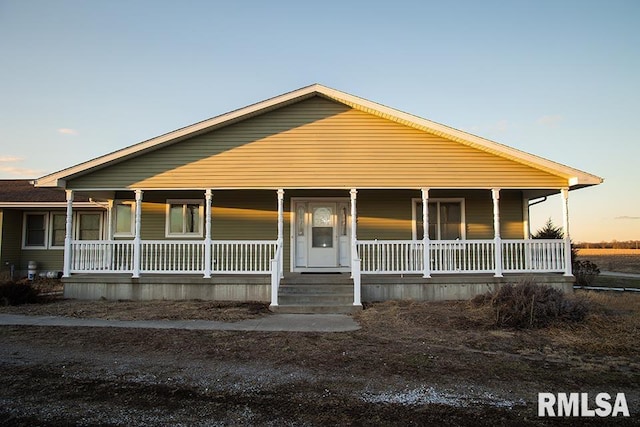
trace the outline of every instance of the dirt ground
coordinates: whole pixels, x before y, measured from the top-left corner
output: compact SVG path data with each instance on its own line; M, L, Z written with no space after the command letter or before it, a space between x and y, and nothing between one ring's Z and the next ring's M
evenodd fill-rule
M0 331L0 424L25 426L40 425L130 425L214 426L233 425L296 426L339 425L640 425L640 357L636 348L640 339L640 295L588 294L592 309L585 323L566 323L539 330L497 330L486 310L473 308L466 302L425 303L391 302L369 305L355 317L363 329L345 333L285 333L1 326ZM61 301L21 307L0 307L0 312L128 319L174 319L193 318L231 321L270 314L262 304L220 304L204 302L97 302ZM537 392L625 393L631 417L607 419L537 418Z

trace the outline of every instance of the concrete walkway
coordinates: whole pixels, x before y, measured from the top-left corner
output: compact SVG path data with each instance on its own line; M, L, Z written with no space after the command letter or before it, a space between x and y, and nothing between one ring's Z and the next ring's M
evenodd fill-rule
M52 326L71 327L102 327L125 328L172 329L195 330L255 331L285 332L344 332L357 330L361 328L350 316L337 314L275 314L259 318L233 322L227 322L196 320L173 321L169 320L133 321L98 319L90 319L50 316L32 316L9 314L0 314L0 325Z

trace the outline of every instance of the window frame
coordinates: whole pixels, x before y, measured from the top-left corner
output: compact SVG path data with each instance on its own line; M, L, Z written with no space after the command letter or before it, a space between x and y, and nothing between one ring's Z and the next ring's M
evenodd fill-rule
M102 212L92 211L74 211L74 220L73 224L74 228L73 233L73 241L82 241L80 238L81 228L80 230L81 222L80 216L84 215L98 215L99 219L99 224L98 233L99 237L97 240L104 240L104 216ZM92 241L91 239L87 241Z
M54 236L54 227L53 225L55 216L58 215L63 217L65 226L63 236L64 234L66 239L66 212L58 212L52 211L48 212L49 218L48 223L49 221L49 229L47 241L48 245L47 249L55 249L64 250L64 239L62 245L55 245L53 240Z
M166 199L165 216L165 238L202 238L204 234L204 199ZM184 230L186 222L185 219L185 213L186 205L198 205L198 232L185 232ZM179 233L171 232L170 213L172 205L183 205L183 213L182 224L183 232Z
M23 212L22 229L22 250L42 250L49 249L49 216L50 218L49 212L43 211L29 211ZM44 223L44 241L42 245L35 246L27 244L27 217L36 215L43 216L44 218L43 225Z
M135 201L131 200L115 200L112 207L112 220L111 229L113 238L133 238L135 234ZM129 232L117 232L117 205L125 206L129 206L130 210L130 228Z
M460 228L460 240L466 240L466 219L465 198L430 198L427 200L428 204L435 203L437 204L437 210L438 219L436 226L439 236L429 236L429 240L439 240L442 233L440 221L440 203L459 203L461 211ZM422 204L422 198L412 198L412 240L418 240L417 231L417 208L419 204ZM425 230L429 228L422 225Z

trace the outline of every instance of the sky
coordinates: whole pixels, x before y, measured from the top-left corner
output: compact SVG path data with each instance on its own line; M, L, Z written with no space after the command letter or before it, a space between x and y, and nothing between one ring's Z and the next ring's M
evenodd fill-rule
M392 1L318 1L14 0L0 0L0 179L36 178L167 132L316 82L603 177L603 184L569 193L570 233L574 242L640 239L640 0L612 0ZM533 232L549 219L562 226L561 200L552 197L531 209Z

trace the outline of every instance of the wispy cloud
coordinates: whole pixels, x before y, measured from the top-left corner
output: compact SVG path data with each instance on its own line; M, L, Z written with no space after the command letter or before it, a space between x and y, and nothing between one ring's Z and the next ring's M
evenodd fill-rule
M640 220L640 216L618 216L613 219L620 220Z
M544 115L536 120L536 123L541 126L546 127L558 127L560 124L564 119L565 118L561 115Z
M24 177L29 178L39 176L44 172L42 170L18 167L13 165L13 164L24 161L24 159L16 156L6 155L0 155L0 173L4 173L13 177Z
M18 162L23 160L23 159L19 157L13 156L0 155L0 163Z
M60 128L56 131L58 131L58 133L68 135L78 135L79 132L77 130L69 128Z

